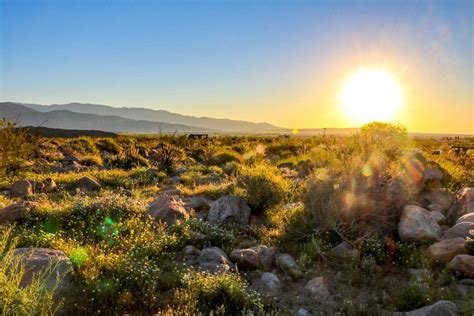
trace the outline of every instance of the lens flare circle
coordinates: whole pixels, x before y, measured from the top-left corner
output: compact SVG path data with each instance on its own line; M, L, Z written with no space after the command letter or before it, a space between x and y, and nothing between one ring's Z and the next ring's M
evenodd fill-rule
M378 68L364 68L350 75L343 81L339 97L345 115L355 123L363 124L373 121L392 121L398 109L402 106L403 102L401 87L397 80L394 76L382 69Z

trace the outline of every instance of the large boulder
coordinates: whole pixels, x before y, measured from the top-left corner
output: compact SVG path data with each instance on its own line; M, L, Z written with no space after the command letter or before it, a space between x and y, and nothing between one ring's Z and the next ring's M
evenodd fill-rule
M450 208L447 215L449 223L454 224L457 220L459 218L464 215L469 213L474 212L474 188L463 188L457 192L454 203Z
M10 192L11 196L16 197L25 197L33 194L33 187L30 181L26 180L18 180L12 184L10 188Z
M250 269L254 269L259 268L267 271L271 269L273 265L275 258L275 251L272 247L268 247L263 245L259 245L251 248L241 249L236 249L231 252L230 257L231 260L236 263L239 268Z
M161 196L156 199L150 203L148 210L151 216L157 220L166 222L168 225L172 225L178 220L183 220L188 219L189 215L184 206L183 201L179 197L171 196Z
M188 210L193 209L196 211L204 211L208 210L210 206L209 205L208 201L205 198L201 197L192 197L188 199L188 200L185 204L185 206Z
M426 191L421 195L421 199L424 204L425 205L436 204L440 206L445 212L449 209L453 202L453 197L447 192L443 190L439 189L431 189Z
M241 197L237 196L227 195L229 196L224 196L215 201L210 204L210 208L207 219L210 223L217 224L231 222L243 225L248 225L250 216L251 209Z
M474 278L474 256L465 254L461 254L454 257L450 262L448 266L451 269L459 273L469 277Z
M407 316L456 316L460 315L459 310L456 304L452 302L448 301L441 300L431 305L426 306L416 310L405 312L394 313L396 316L400 316L404 315Z
M460 217L456 222L456 224L464 222L473 223L474 221L474 212L470 212L472 213L468 213Z
M278 277L278 276L273 273L269 272L264 272L266 273L263 273L260 279L256 280L252 286L253 286L257 291L265 296L276 296L280 294L282 290L282 285Z
M235 269L234 265L228 258L224 251L219 248L215 247L208 248L202 249L198 259L199 266L201 270L214 274L219 273L223 273L231 271Z
M77 180L76 185L77 188L82 191L93 191L100 190L101 187L99 183L95 180L90 177L86 176Z
M469 232L470 230L474 230L474 223L468 222L461 222L457 224L450 228L445 231L442 237L443 241L445 239L457 238L458 237L464 238L470 236Z
M442 230L435 219L431 216L431 212L415 205L408 205L403 209L398 228L400 239L404 242L431 242L439 240L442 235Z
M465 239L459 237L457 238L453 238L440 241L432 245L428 249L428 254L434 259L442 262L447 263L454 257L460 254L467 254L467 250L465 246Z
M11 223L20 219L23 218L24 214L29 210L29 206L24 203L18 202L2 209L0 209L0 224L9 223Z
M32 283L34 276L43 273L46 275L45 284L47 289L52 290L57 286L57 295L62 296L72 288L72 277L73 267L71 262L64 252L57 250L45 248L19 248L13 250L11 253L12 268L22 268L24 272L19 284L23 287ZM21 266L15 266L18 261Z

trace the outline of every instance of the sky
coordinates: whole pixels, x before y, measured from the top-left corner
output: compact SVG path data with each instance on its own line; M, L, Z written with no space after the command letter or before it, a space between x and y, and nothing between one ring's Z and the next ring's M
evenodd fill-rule
M358 124L344 111L339 98L342 84L353 72L370 67L382 69L396 78L402 92L403 104L391 121L405 125L410 132L474 133L474 0L432 1L403 0L399 1L207 0L170 1L120 0L0 0L0 101L51 104L77 102L169 110L182 114L265 122L288 128L352 127Z

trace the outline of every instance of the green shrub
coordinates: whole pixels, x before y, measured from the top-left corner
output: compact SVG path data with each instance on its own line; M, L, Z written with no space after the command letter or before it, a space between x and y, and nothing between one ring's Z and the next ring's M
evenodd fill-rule
M397 306L398 310L403 311L408 311L420 308L427 305L432 304L433 301L430 289L428 286L417 282L411 282L399 288L399 296L397 302Z
M0 176L9 173L17 172L19 170L26 164L27 159L31 157L35 150L35 145L37 142L36 138L23 129L18 129L15 124L12 123L5 120L0 120Z
M113 139L109 138L102 138L104 139L99 139L95 144L97 148L101 151L105 151L109 153L117 155L121 153L122 149L120 145L116 143Z
M263 211L288 200L291 194L291 185L289 181L283 178L277 168L267 163L262 162L251 166L243 166L240 171L240 176L239 181L245 192L245 198L248 203L254 210Z
M64 146L70 148L75 152L82 155L91 154L97 153L97 149L91 139L87 138L76 138L78 139L73 139L67 142Z
M213 156L211 160L212 164L216 165L223 166L227 163L233 162L235 163L239 163L243 160L242 159L241 155L237 152L233 150L229 149L225 149L218 152Z
M20 282L23 278L26 272L24 267L22 261L17 258L13 259L12 252L16 246L17 240L12 238L12 228L0 230L0 254L3 254L0 258L0 309L3 315L54 315L60 307L60 304L55 303L54 298L56 289L47 286L48 272L32 276L31 280L27 286L21 286Z
M185 304L189 306L193 314L200 312L207 314L213 311L225 315L236 315L246 310L261 310L263 306L258 295L249 289L247 284L242 280L238 274L223 274L213 275L205 273L189 272L183 276L184 291L186 300Z

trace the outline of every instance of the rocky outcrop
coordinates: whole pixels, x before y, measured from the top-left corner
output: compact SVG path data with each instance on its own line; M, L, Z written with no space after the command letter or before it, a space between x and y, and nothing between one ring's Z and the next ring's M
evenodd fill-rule
M263 270L268 271L272 268L275 258L275 251L272 247L268 247L263 245L259 245L251 248L241 249L236 249L231 252L230 257L231 260L236 263L239 268L250 269L254 269L259 268Z
M10 193L12 197L25 197L29 196L33 194L33 187L30 181L26 180L18 180L11 185L10 189Z
M235 269L234 265L232 263L228 258L224 251L219 248L215 247L208 248L202 249L198 259L199 268L202 270L213 274L218 273L222 273L231 271Z
M336 258L344 260L350 260L359 257L359 251L352 245L348 242L344 241L332 248L331 247L330 254Z
M465 254L461 254L454 257L450 262L448 266L451 269L461 274L471 278L474 278L474 256L469 255Z
M400 239L405 242L431 242L439 240L442 235L442 230L435 219L431 216L431 212L415 205L408 205L403 209L398 228Z
M210 223L217 224L231 222L236 223L242 225L247 225L249 221L251 209L241 197L229 195L230 196L224 196L215 201L210 204L210 209L208 214L207 219Z
M460 315L459 310L455 303L448 301L439 301L431 305L426 306L416 310L405 312L396 313L393 315L400 316L456 316Z
M173 225L176 221L188 219L189 215L184 206L183 201L179 197L169 196L163 196L156 199L150 203L148 210L151 216L156 220L166 222L167 225Z
M460 254L467 254L467 250L465 247L465 239L458 237L459 238L454 238L443 240L432 245L428 249L428 253L430 257L434 259L442 262L447 263L454 257Z

